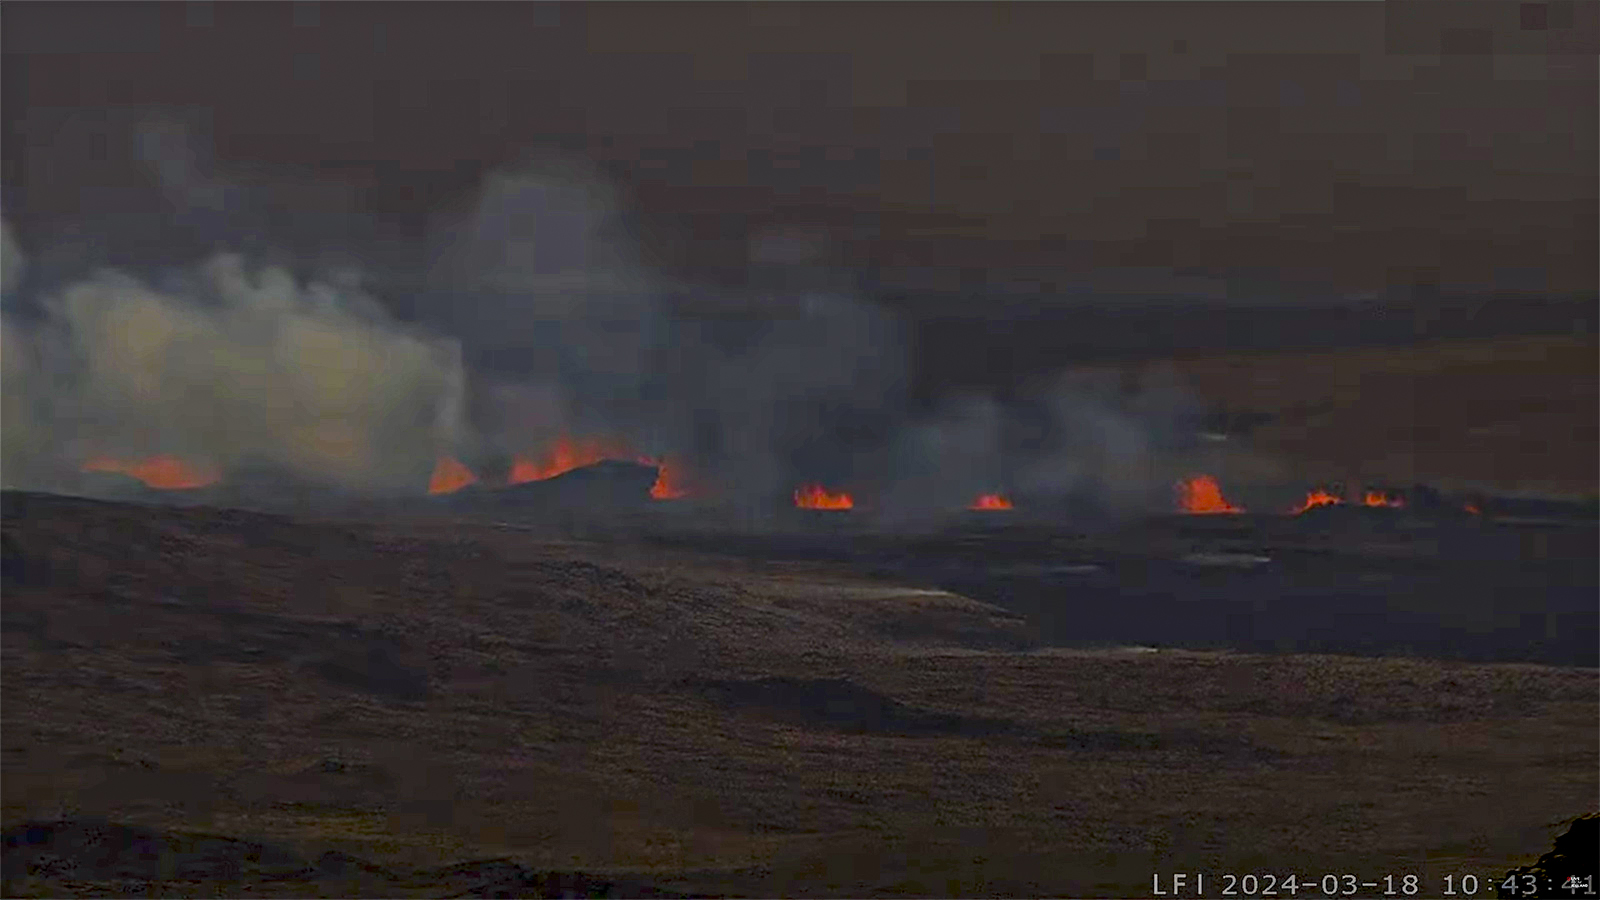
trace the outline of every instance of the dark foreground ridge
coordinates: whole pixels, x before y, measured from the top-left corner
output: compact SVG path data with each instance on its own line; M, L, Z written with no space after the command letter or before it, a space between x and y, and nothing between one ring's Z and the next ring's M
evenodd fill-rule
M1508 871L1499 888L1498 897L1533 897L1544 898L1586 896L1600 889L1595 886L1600 880L1600 813L1577 817L1565 833L1555 839L1553 849L1540 857L1533 865L1519 867ZM1507 881L1516 887L1513 891Z
M1376 870L1473 846L1479 878L1531 863L1551 847L1541 825L1591 812L1597 774L1593 669L1463 662L1427 635L1451 627L1509 655L1592 624L1593 527L1463 520L1430 525L1380 513L1325 517L1179 516L1088 534L1012 518L931 534L820 531L716 536L677 526L680 548L616 530L590 536L466 516L358 521L4 493L1 742L5 896L319 896L1149 896L1152 870L1244 869L1266 854L1307 871L1341 871L1355 859ZM1186 622L1203 637L1372 638L1373 656L1225 652L1100 639L1180 633ZM1308 840L1305 822L1338 823L1335 836Z
M324 895L362 897L421 896L466 897L686 897L633 879L608 880L578 872L534 871L506 859L468 861L440 868L407 870L388 868L333 850L309 862L285 847L222 836L168 832L91 817L50 821L30 821L5 829L1 864L4 896L213 895L217 892L271 896Z

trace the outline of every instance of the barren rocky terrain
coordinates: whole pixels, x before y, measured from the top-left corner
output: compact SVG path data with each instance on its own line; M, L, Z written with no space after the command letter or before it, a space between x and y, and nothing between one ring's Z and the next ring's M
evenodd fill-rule
M5 495L3 781L7 894L180 893L375 895L578 893L1147 895L1158 871L1397 874L1490 876L1539 856L1571 817L1592 811L1600 781L1594 668L1406 656L1348 656L1071 642L1064 625L907 578L887 566L703 540L577 539L479 520L316 521L202 508L175 509L11 493ZM1221 540L1171 533L1154 553Z

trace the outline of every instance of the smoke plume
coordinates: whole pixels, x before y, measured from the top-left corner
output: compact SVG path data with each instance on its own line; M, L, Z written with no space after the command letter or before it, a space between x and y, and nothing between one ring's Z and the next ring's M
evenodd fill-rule
M221 472L278 471L308 481L371 491L404 489L458 436L465 380L457 348L449 340L404 332L349 278L300 282L284 268L250 266L241 256L223 253L200 264L160 289L124 273L107 270L48 294L36 322L6 319L4 473L7 486L57 487L74 482L74 473L92 458L136 459L167 454Z
M309 256L279 249L298 245L255 227L268 218L233 206L296 192L239 188L188 145L189 132L165 126L136 128L133 157L148 166L163 212L214 221L225 238L250 223L251 249L231 248L175 269L104 268L48 283L23 278L23 254L5 226L3 481L7 486L92 491L80 472L91 459L172 456L216 472L229 485L291 480L372 495L419 495L438 456L454 456L492 484L518 455L537 453L561 435L601 438L686 465L702 499L760 515L784 504L801 481L853 489L885 524L909 525L993 491L1079 497L1105 508L1134 508L1167 491L1185 453L1186 400L1174 384L1128 388L1114 380L1061 380L1027 403L1003 404L984 396L951 398L930 412L915 409L907 393L912 347L902 321L818 272L827 238L816 231L758 233L750 250L762 289L739 290L670 282L648 266L624 197L587 163L544 156L486 178L470 201L440 212L415 246L411 266L369 262L377 251L356 241L322 246ZM330 259L363 261L365 268L329 265ZM376 234L370 221L347 234Z

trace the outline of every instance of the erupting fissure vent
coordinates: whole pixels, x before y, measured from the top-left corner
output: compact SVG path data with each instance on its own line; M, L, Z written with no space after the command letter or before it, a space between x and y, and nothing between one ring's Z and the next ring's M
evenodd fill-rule
M1009 510L1014 508L1012 503L1004 494L991 493L978 496L969 509L986 511Z
M1177 484L1179 510L1183 512L1193 514L1214 514L1243 513L1244 509L1230 503L1224 498L1217 480L1211 475L1196 475Z
M678 464L665 459L655 459L648 457L639 457L639 463L657 468L657 477L651 488L650 495L655 500L670 500L679 499L689 496L691 492L683 480L684 476L683 468Z
M519 455L515 458L508 480L511 485L549 479L573 470L610 459L615 460L631 459L632 455L622 442L596 439L575 439L563 434L559 436L541 460Z
M1347 502L1337 493L1320 487L1309 491L1302 502L1289 510L1291 515L1298 515L1316 507L1342 505ZM1369 507L1402 509L1406 504L1400 496L1383 490L1367 489L1362 496L1360 505Z
M1290 514L1297 515L1315 507L1344 504L1343 498L1322 488L1318 488L1308 492L1303 502L1289 510Z
M852 497L846 492L832 493L820 484L809 484L796 489L794 493L794 504L799 508L833 510L851 510L854 505Z
M442 456L437 461L431 477L428 490L430 494L441 494L452 493L476 482L478 477L465 465L452 457Z
M538 459L520 455L515 457L507 482L512 485L553 478L573 470L608 460L633 462L658 469L658 474L650 492L652 499L671 500L689 496L691 492L686 483L686 474L682 465L664 458L636 455L624 441L601 439L577 439L562 434L554 443L545 455Z
M80 467L86 472L100 472L121 474L137 479L150 488L172 490L202 488L220 481L219 474L207 467L188 463L174 456L158 455L142 459L124 460L102 456L92 457Z

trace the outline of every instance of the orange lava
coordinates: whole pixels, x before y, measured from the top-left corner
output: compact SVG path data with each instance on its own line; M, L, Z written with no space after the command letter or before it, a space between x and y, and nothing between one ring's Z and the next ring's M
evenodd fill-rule
M1242 507L1232 505L1223 497L1220 486L1214 477L1207 475L1197 475L1177 484L1179 511L1192 514L1214 514L1241 513L1245 511Z
M854 507L852 496L844 492L832 493L819 484L812 484L796 489L794 493L794 505L800 508L834 510L848 510Z
M1470 502L1466 503L1462 508L1468 513L1474 515L1481 515L1481 511L1478 506Z
M647 457L639 457L639 463L646 465L655 466L657 470L657 477L650 491L651 497L656 500L674 500L689 496L690 490L683 482L683 466L665 459L659 460Z
M1363 497L1363 505L1371 507L1403 508L1405 504L1402 498L1379 490L1367 490Z
M1014 508L1012 502L1002 494L981 494L968 509L989 511L996 510L1010 510Z
M624 441L588 438L584 440L561 434L541 459L519 455L515 457L508 478L509 485L549 479L581 467L592 465L605 460L627 460L657 468L658 474L650 492L652 499L663 500L678 499L689 495L690 491L685 482L685 470L681 464L662 458L635 456Z
M1290 514L1297 515L1317 506L1336 505L1345 503L1342 497L1319 488L1309 492L1303 502L1290 510Z
M607 459L627 459L633 456L621 442L595 439L575 439L563 434L554 443L541 460L518 455L515 459L507 482L514 484L548 479L578 468L594 464Z
M150 488L173 490L201 488L220 481L218 473L208 467L191 464L172 456L159 455L137 460L121 460L109 457L93 457L82 465L82 471L119 473L137 479Z
M441 494L455 492L477 481L477 476L461 462L449 456L441 456L437 462L429 483L429 494Z

